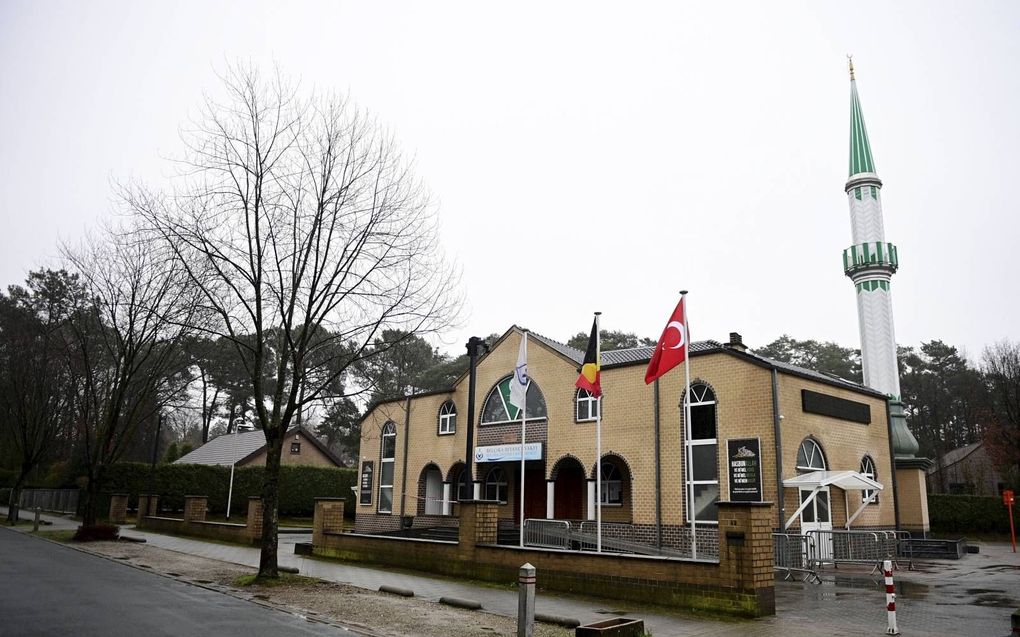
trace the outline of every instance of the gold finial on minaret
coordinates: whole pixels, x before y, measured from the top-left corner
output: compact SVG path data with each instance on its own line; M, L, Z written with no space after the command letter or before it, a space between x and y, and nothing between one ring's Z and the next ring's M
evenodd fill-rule
M850 78L853 82L855 80L854 69L851 53L847 55Z

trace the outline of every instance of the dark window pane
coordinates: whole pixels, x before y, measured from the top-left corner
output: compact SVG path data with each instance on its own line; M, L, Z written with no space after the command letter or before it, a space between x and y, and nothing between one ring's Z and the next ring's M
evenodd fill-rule
M380 484L385 485L392 486L393 482L394 468L394 463L390 462L385 462L381 464Z
M810 504L803 509L801 516L804 523L814 523L815 521L814 504ZM800 491L800 501L802 505L810 495L811 491Z
M396 443L395 436L384 436L382 440L382 459L395 458L395 447Z
M543 394L534 382L529 384L526 397L527 409L527 419L538 418L547 418L547 409Z
M715 404L709 405L695 406L691 407L691 439L695 440L716 438L715 413Z
M713 480L717 480L717 446L713 444L706 445L694 445L691 447L693 479L697 481Z
M718 521L718 512L717 503L719 499L719 485L694 485L694 510L695 520L700 521Z

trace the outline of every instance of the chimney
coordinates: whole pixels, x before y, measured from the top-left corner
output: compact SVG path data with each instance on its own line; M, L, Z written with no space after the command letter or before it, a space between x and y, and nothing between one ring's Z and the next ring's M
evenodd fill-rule
M729 341L726 346L744 353L747 349L743 342L742 337L739 333L735 332L730 332L729 337Z

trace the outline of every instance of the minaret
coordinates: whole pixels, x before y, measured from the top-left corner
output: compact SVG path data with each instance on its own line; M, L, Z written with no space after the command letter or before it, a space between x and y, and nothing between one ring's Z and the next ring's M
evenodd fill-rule
M864 384L889 396L891 403L894 452L897 457L911 457L918 452L918 443L906 426L900 401L899 376L891 297L891 279L899 264L897 247L885 239L881 198L882 182L877 175L855 81L853 62L849 60L851 88L851 113L849 175L845 188L849 204L853 245L842 253L845 273L855 284L861 340L862 362Z

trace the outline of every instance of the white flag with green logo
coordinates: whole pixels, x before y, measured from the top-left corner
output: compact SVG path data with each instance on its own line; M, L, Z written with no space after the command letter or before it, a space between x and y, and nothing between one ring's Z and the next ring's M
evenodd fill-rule
M509 402L520 410L525 409L526 396L528 383L527 356L527 337L526 334L522 336L517 363L514 370L514 374L510 384Z

